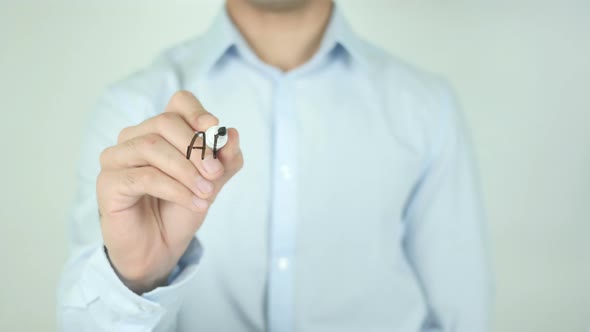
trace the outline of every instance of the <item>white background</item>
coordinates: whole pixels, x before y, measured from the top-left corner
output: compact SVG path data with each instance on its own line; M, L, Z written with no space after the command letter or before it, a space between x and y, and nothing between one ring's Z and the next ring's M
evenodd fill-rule
M447 76L457 89L474 138L487 205L496 279L495 331L586 332L590 330L590 1L442 1L344 0L339 4L359 34L417 65ZM0 1L0 249L0 331L50 331L55 329L55 285L66 256L66 214L74 192L74 174L83 122L99 93L109 84L150 63L159 51L205 30L222 3L218 1L102 0Z

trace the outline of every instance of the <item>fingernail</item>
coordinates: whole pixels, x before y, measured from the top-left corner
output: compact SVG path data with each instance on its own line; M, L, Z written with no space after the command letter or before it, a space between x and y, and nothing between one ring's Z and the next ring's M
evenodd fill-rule
M202 177L199 177L197 180L197 187L201 192L206 194L207 193L211 192L213 189L213 184L209 181Z
M215 174L219 172L221 170L222 166L221 162L217 159L210 156L207 156L203 161L203 165L206 171L211 174Z
M207 201L200 198L196 196L194 196L193 199L193 204L198 208L202 210L205 210L208 206L209 205Z

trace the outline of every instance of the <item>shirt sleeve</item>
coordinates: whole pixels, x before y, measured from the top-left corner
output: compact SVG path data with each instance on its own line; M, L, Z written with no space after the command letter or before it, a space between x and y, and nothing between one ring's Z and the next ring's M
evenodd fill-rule
M60 277L57 294L58 299L57 314L60 331L168 331L175 330L176 316L180 308L187 286L194 277L203 250L195 235L168 280L168 284L141 295L136 294L127 288L120 280L113 269L103 248L95 189L96 178L100 170L99 155L103 149L116 143L117 136L121 129L127 126L137 124L147 117L151 116L153 105L137 96L130 95L127 90L114 88L103 95L85 127L85 132L78 169L78 189L69 214L69 258ZM138 110L131 114L129 110Z
M440 111L439 130L433 139L432 152L426 165L422 176L411 198L405 217L407 231L404 245L409 259L421 284L428 304L429 318L424 327L424 331L448 331L461 332L489 330L489 311L491 306L492 288L490 261L488 254L488 244L483 207L468 135L454 94L446 83L436 96L436 109Z

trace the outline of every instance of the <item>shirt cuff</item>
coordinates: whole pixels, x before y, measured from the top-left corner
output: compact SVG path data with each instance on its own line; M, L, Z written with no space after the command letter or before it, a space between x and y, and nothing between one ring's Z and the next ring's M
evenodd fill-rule
M116 274L111 265L102 247L97 249L92 255L88 264L82 276L81 284L85 302L89 305L98 299L101 303L100 316L104 317L106 307L112 319L111 323L128 323L134 325L138 324L154 326L166 316L173 318L179 310L188 283L196 275L196 269L202 255L203 249L195 235L168 279L168 285L156 288L141 295L136 294L126 287Z

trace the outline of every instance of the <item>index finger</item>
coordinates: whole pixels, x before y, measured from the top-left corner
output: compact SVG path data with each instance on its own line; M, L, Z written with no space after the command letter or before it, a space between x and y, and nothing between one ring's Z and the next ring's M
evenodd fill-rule
M165 109L165 112L171 112L179 114L192 129L196 131L206 131L210 126L218 125L219 121L217 117L205 110L200 102L190 91L184 90L180 90L173 95Z

